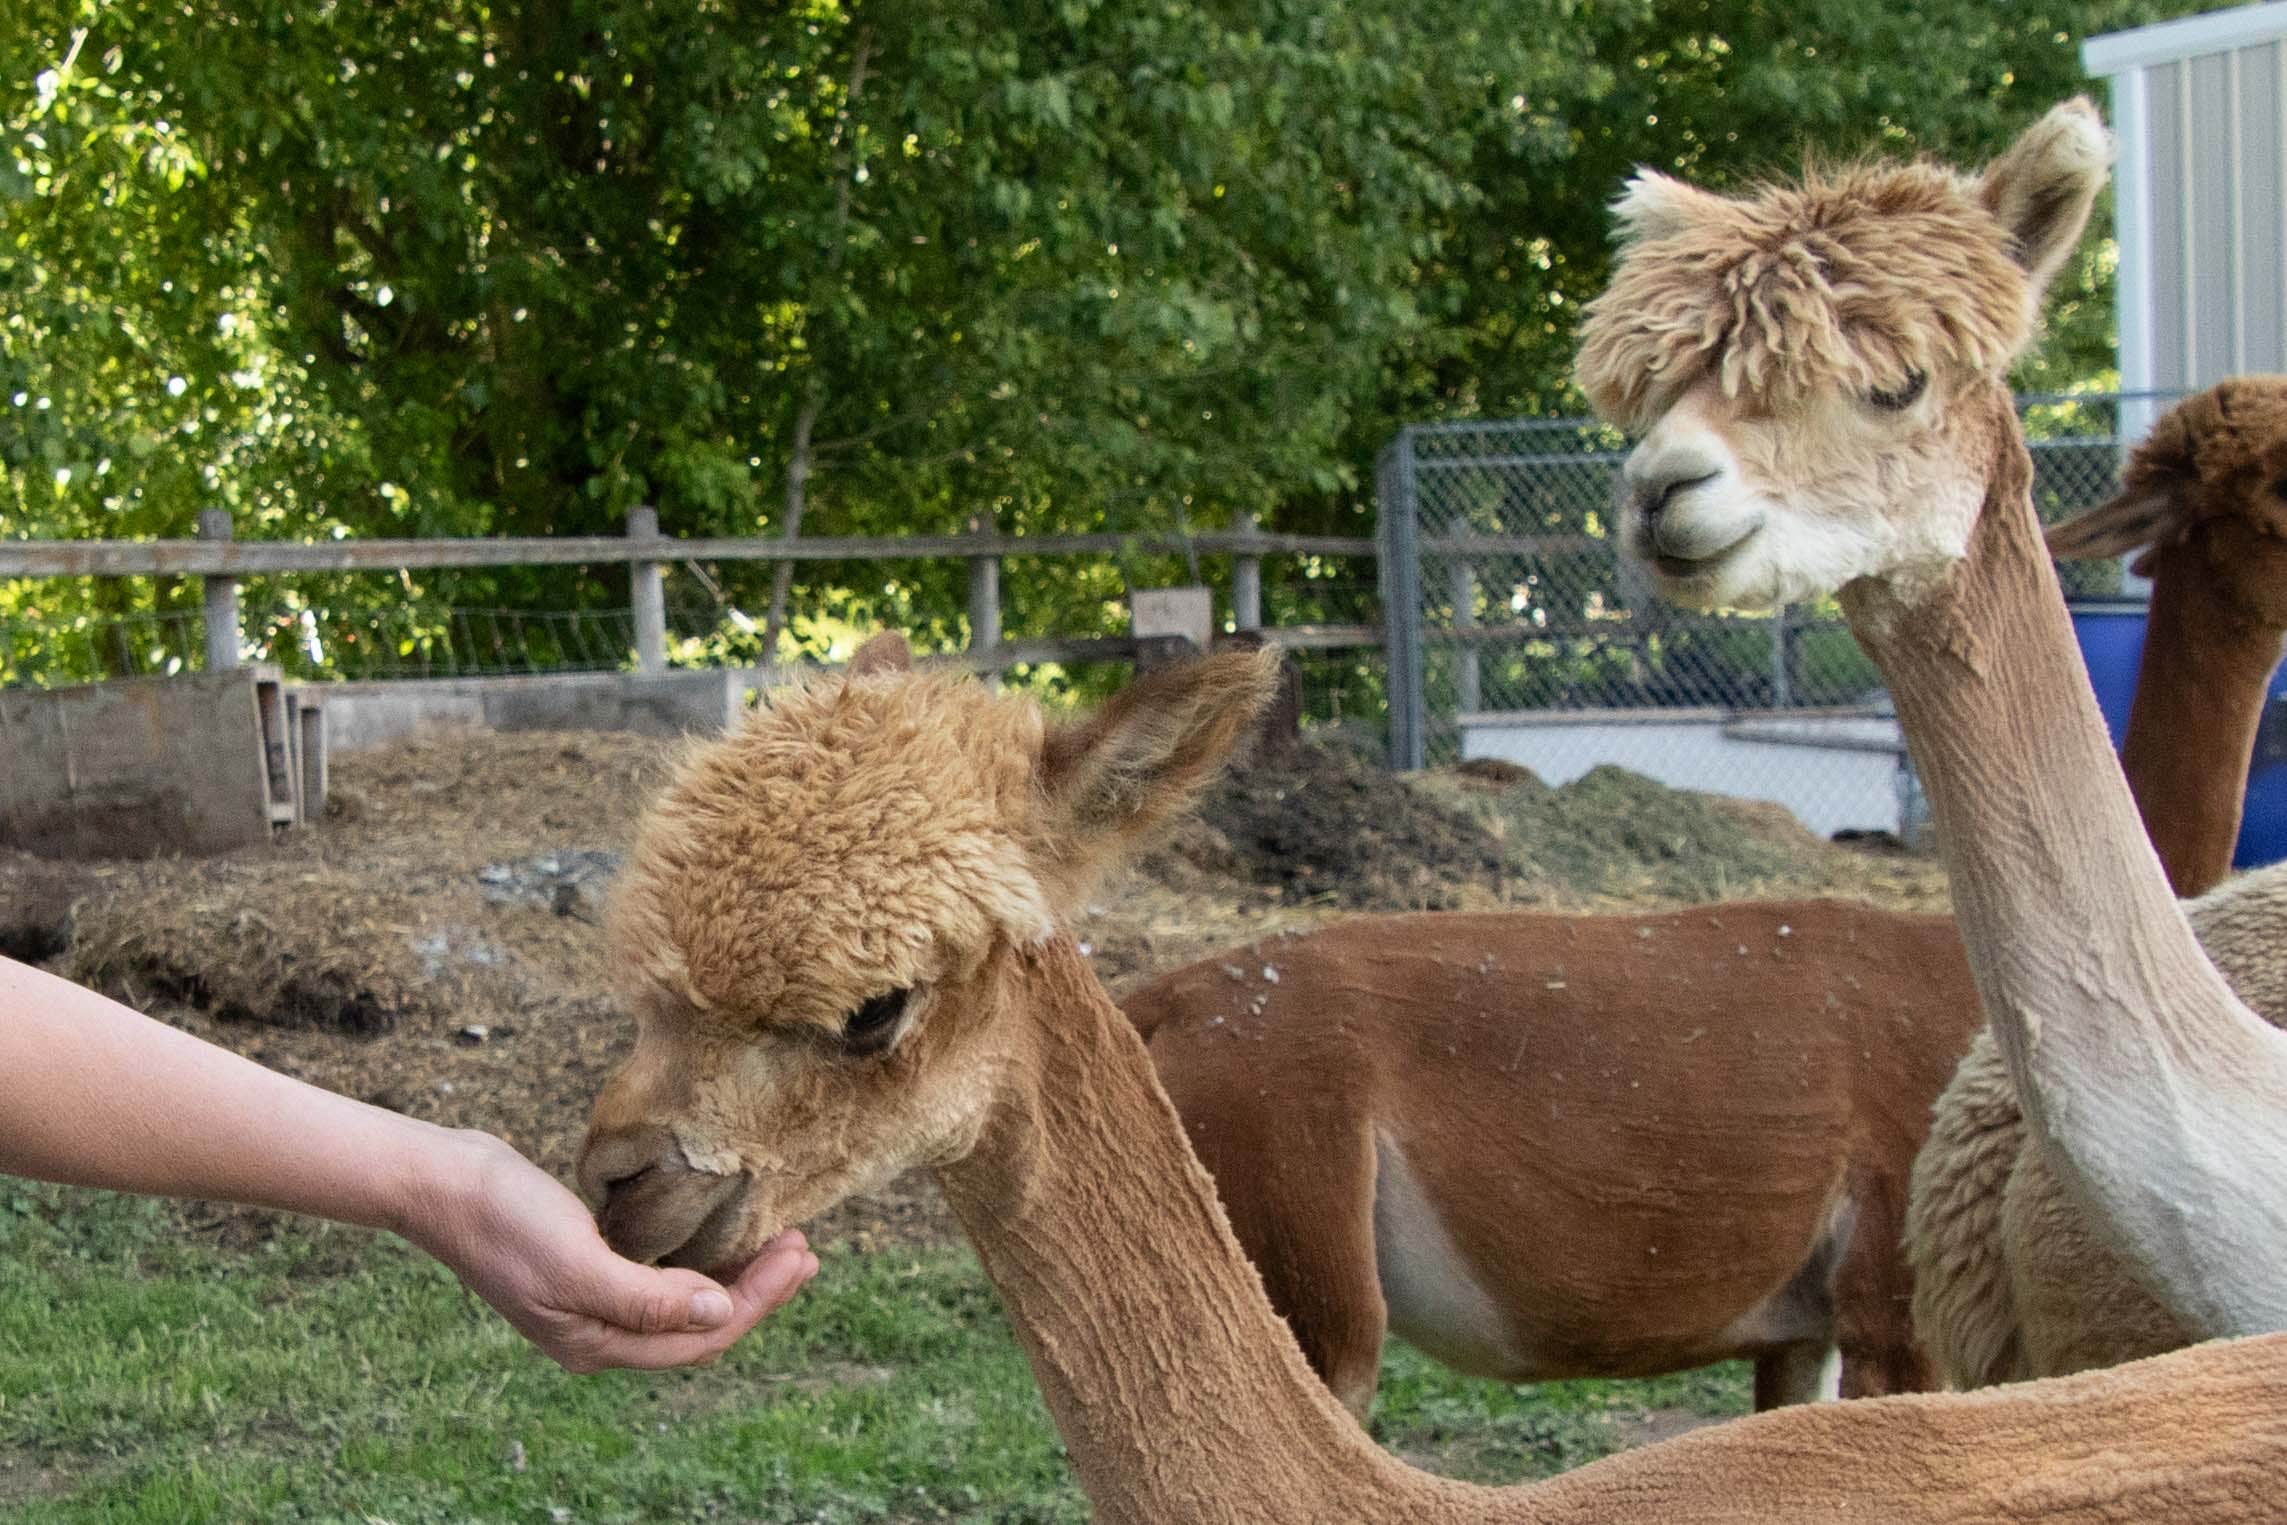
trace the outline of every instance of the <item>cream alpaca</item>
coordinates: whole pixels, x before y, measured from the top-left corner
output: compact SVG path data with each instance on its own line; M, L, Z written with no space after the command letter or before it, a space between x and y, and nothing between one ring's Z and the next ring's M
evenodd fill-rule
M1733 203L1648 175L1629 193L1640 238L1623 251L1611 290L1589 310L1579 373L1595 401L1644 434L1625 466L1621 535L1672 598L1708 606L1838 592L1855 633L1883 671L1933 804L1961 927L1986 1013L2040 1149L2121 1259L2195 1337L2287 1328L2287 1039L2246 1009L2200 951L2145 838L2095 709L2031 509L2031 471L2003 374L2045 285L2080 237L2109 149L2093 109L2076 102L2053 111L1979 177L1922 166L1861 169L1806 190ZM1893 276L1919 250L1941 250L1956 274L1903 286ZM1764 370L1731 361L1734 350L1765 356Z
M2207 888L2226 873L2238 827L2251 747L2287 623L2287 504L2277 490L2287 463L2287 378L2254 376L2224 383L2172 410L2133 455L2116 500L2050 529L2052 552L2103 557L2150 545L2136 566L2154 578L2152 616L2122 762L2154 845L2180 893ZM1980 1034L1935 1109L1929 1139L1916 1163L1906 1244L1914 1268L1914 1325L1947 1384L1961 1388L2109 1365L2184 1345L2189 1335L2102 1244L2026 1132L2014 1087L1989 1034ZM2276 1024L2287 1011L2287 866L2247 876L2186 907L2202 946L2246 1003Z

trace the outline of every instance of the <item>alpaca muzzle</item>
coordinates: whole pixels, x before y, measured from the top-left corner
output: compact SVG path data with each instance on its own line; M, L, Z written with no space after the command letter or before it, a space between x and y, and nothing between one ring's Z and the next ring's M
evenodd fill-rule
M694 1169L665 1127L649 1125L625 1133L591 1134L583 1148L578 1170L579 1183L608 1245L629 1259L710 1271L735 1264L751 1178L746 1172L727 1174Z

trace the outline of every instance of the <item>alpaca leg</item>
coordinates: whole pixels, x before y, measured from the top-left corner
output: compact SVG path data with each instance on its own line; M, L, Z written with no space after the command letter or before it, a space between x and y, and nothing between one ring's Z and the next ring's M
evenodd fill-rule
M1834 1339L1842 1354L1841 1396L1851 1398L1929 1391L1937 1385L1935 1366L1917 1341L1911 1315L1913 1283L1901 1246L1904 1211L1894 1187L1863 1184L1852 1193L1857 1206L1850 1225L1850 1238L1833 1283Z
M1373 1153L1369 1134L1361 1126L1356 1144L1319 1158L1307 1201L1291 1198L1268 1226L1276 1237L1264 1244L1258 1260L1272 1304L1286 1316L1308 1361L1363 1426L1371 1413L1387 1329L1387 1306L1377 1272L1373 1234Z
M1794 1403L1833 1401L1840 1397L1842 1359L1839 1347L1823 1343L1805 1342L1781 1348L1756 1358L1754 1377L1754 1404L1758 1412Z
M1287 1322L1310 1366L1363 1424L1371 1409L1388 1322L1376 1268L1372 1221L1375 1159L1370 1120L1331 1087L1314 1092L1299 1087L1265 1101L1251 1085L1240 1095L1226 1093L1230 1078L1213 1063L1192 1063L1173 1037L1155 1038L1154 1056L1199 1158L1212 1177L1234 1235L1259 1274L1273 1309Z

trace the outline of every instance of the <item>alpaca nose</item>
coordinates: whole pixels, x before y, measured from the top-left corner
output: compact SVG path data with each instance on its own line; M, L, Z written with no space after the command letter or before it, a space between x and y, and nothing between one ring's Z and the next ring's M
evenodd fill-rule
M629 1130L589 1134L577 1167L577 1178L607 1244L626 1258L643 1261L671 1258L715 1226L747 1182L747 1176L703 1172L689 1165L667 1128L645 1124Z
M1655 476L1631 480L1627 487L1636 510L1648 528L1655 526L1660 516L1677 497L1716 479L1720 472L1707 469L1694 475Z
M591 1129L582 1146L575 1172L581 1195L591 1209L600 1214L607 1206L615 1188L622 1187L677 1152L667 1128L657 1125L643 1125L621 1130Z
M1694 490L1716 481L1724 472L1728 457L1719 437L1702 424L1696 412L1680 406L1661 419L1628 455L1621 468L1618 490L1621 505L1639 515L1647 532L1656 526L1660 518Z

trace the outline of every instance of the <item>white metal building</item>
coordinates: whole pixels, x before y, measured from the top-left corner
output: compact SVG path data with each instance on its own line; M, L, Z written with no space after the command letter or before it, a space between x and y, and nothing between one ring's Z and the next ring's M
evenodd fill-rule
M2118 340L2122 390L2171 394L2196 391L2235 373L2287 371L2287 0L2220 11L2089 39L2083 46L2083 67L2110 82L2112 123L2120 146L2115 181L2118 253ZM2122 434L2139 438L2146 422L2168 405L2164 399L2146 408L2147 419L2122 418Z

